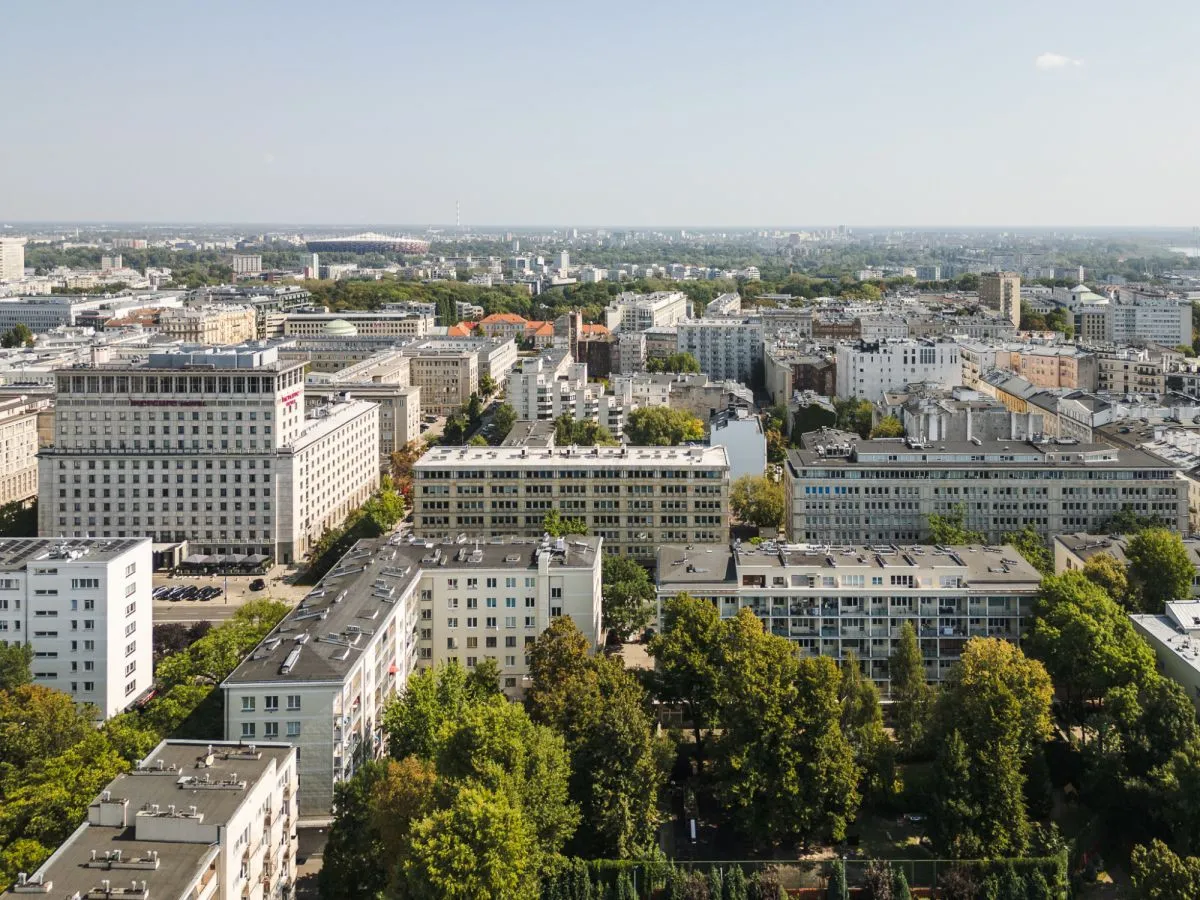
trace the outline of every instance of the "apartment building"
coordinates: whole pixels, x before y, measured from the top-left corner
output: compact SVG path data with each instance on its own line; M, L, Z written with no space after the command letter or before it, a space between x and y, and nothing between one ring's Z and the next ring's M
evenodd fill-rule
M1096 390L1117 394L1162 394L1166 387L1166 366L1171 355L1160 349L1143 347L1102 348L1095 351L1096 367Z
M979 274L979 300L983 305L1000 311L1002 315L1016 325L1020 323L1020 306L1021 286L1020 276L1013 272L991 272Z
M0 642L31 645L35 655L31 669L37 684L70 694L80 704L94 707L97 719L106 719L124 710L153 684L151 586L152 556L150 539L140 537L121 540L85 539L65 541L40 538L0 538Z
M24 277L25 261L25 238L9 237L0 237L0 282L20 280Z
M319 337L327 335L409 338L422 338L430 334L434 327L434 316L414 311L381 311L363 312L347 311L335 313L322 312L297 311L286 314L283 323L283 337Z
M677 350L689 353L699 361L701 371L715 380L733 380L749 385L761 383L763 376L763 329L761 321L751 317L724 316L682 320L677 326Z
M261 556L287 564L301 559L325 530L339 524L378 488L379 407L350 398L306 411L303 364L280 362L276 348L245 347L157 352L140 362L60 369L56 373L56 442L39 452L39 534L58 537L147 535L162 543L189 541L195 553Z
M1088 561L1098 555L1109 555L1124 567L1129 565L1128 548L1129 536L1079 533L1055 535L1052 544L1055 574L1073 570L1082 570ZM1186 554L1195 571L1192 581L1192 596L1200 600L1200 538L1184 538L1183 543Z
M836 350L836 394L842 398L852 397L878 402L886 392L898 390L915 383L937 383L949 387L959 384L962 374L959 345L951 340L904 339L873 342L840 343Z
M567 413L578 420L591 420L602 424L618 439L623 433L627 406L606 392L603 383L589 382L586 363L575 363L566 349L550 349L535 357L525 357L507 377L506 400L513 408L518 420L554 419Z
M993 637L1018 642L1031 618L1042 576L1011 546L965 546L949 548L892 544L840 546L766 543L757 547L741 543L714 551L684 546L661 547L657 557L658 626L661 630L663 602L682 592L712 602L723 618L732 618L743 607L751 609L772 634L789 639L803 657L825 656L840 662L852 651L885 697L890 693L888 658L895 649L903 623L909 622L918 635L928 682L944 680L971 637Z
M1121 287L1117 296L1107 304L1106 341L1118 344L1141 342L1154 342L1170 348L1182 345L1190 346L1192 338L1192 308L1190 300L1161 291Z
M420 436L421 388L410 385L410 359L399 350L384 350L332 372L311 371L306 374L306 399L310 405L317 406L348 397L379 405L380 456L384 459Z
M414 533L426 538L487 537L494 535L541 536L545 515L553 509L566 518L582 518L590 534L604 538L606 551L644 559L652 558L656 543L725 543L728 539L729 462L725 447L445 447L432 447L414 466Z
M35 873L20 873L14 886L0 896L7 900L37 895L94 900L157 900L164 897L191 900L269 900L293 897L296 877L297 819L295 811L297 752L282 744L250 744L165 740L132 770L117 776L88 807L86 819Z
M0 398L0 505L26 501L38 495L37 455L39 442L39 420L45 417L44 403L25 395Z
M188 295L188 302L208 305L217 304L248 305L254 310L256 323L256 339L263 340L282 336L284 323L289 313L308 305L312 294L306 289L298 286L248 285L244 286L223 286L198 288Z
M1013 372L1037 387L1095 390L1097 380L1097 361L1094 354L1071 345L1027 345L1018 347L1001 347L995 349L995 367Z
M159 328L162 334L170 340L214 346L238 344L256 339L257 329L255 312L251 307L234 304L223 304L164 309L159 318Z
M518 359L518 350L516 342L510 339L478 337L444 337L438 336L405 346L404 351L411 356L427 352L454 351L467 351L476 353L479 378L488 375L498 383L502 383L510 370L514 367Z
M679 291L660 291L648 294L622 293L613 298L605 310L605 326L611 331L642 331L654 327L675 325L688 316L688 301L686 295Z
M741 296L737 292L720 294L705 306L703 313L704 318L720 317L736 315L742 312Z
M836 360L828 354L815 348L804 348L784 346L764 346L764 381L766 390L773 403L787 403L796 392L811 391L822 396L834 396L837 389L837 369Z
M1029 525L1045 538L1065 532L1101 530L1112 516L1127 507L1138 514L1163 518L1173 530L1188 531L1188 485L1172 466L1143 451L1062 439L1051 442L986 441L976 438L967 442L939 441L934 444L894 439L817 443L810 449L790 451L784 471L791 539L843 543L921 540L929 536L928 515L964 512L964 526L994 542Z

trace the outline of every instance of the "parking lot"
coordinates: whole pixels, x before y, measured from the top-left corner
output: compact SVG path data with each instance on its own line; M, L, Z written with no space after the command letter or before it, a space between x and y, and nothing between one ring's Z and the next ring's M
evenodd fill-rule
M294 606L310 588L289 583L295 574L295 570L284 566L276 566L264 576L177 576L157 575L152 579L155 593L153 603L155 623L176 622L214 621L231 617L238 607L250 599L265 598L279 600ZM250 587L258 581L263 585L256 590Z

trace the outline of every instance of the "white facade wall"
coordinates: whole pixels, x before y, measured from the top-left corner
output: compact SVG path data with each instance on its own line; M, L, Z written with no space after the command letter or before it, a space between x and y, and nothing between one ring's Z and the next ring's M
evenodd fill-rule
M837 395L841 398L853 397L874 402L881 400L885 392L897 390L915 382L936 382L951 387L961 383L962 373L959 348L956 343L909 340L888 340L875 343L839 344L837 348Z
M763 363L763 327L761 322L750 318L712 318L684 320L677 325L677 349L692 354L699 363L701 371L714 380L732 380L751 385L761 375Z

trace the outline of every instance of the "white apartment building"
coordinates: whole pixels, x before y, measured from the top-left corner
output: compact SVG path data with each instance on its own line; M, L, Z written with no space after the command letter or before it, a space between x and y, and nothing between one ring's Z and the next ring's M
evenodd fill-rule
M677 291L661 291L648 294L622 293L613 298L605 311L605 325L612 331L643 331L648 328L674 325L686 318L688 313L688 302L685 293Z
M566 349L555 348L546 351L536 357L525 357L507 377L506 399L513 407L518 420L555 419L566 413L578 420L591 420L602 424L618 439L623 433L626 408L616 397L606 394L603 383L587 381L587 363L575 363Z
M883 398L884 393L901 389L912 383L939 383L950 388L961 383L962 369L958 344L952 341L902 339L873 342L841 343L836 348L836 388L838 397L866 399L876 403Z
M478 355L469 349L428 349L420 351L405 351L409 358L411 383L421 389L421 414L449 416L459 411L479 389Z
M117 776L88 807L87 818L36 872L19 874L16 884L0 898L15 900L33 895L100 900L158 900L165 897L192 900L275 900L294 896L297 842L295 799L297 788L297 750L282 744L240 744L169 740L162 742L131 771Z
M790 451L784 469L790 539L842 543L921 540L929 537L929 514L950 515L962 509L965 528L983 533L990 542L1030 525L1046 539L1059 533L1100 530L1111 517L1126 507L1140 515L1162 518L1180 532L1188 531L1188 485L1175 468L1146 452L1063 439L1048 443L973 439L968 441L939 441L929 444L912 440L890 439L821 443L809 449Z
M656 543L725 543L728 539L729 462L725 447L506 447L432 447L414 466L414 533L425 538L487 537L506 535L540 537L546 514L554 508L565 518L583 518L589 534L604 538L606 551L649 560Z
M714 380L733 380L749 385L761 382L763 370L763 327L761 321L751 317L726 316L697 319L685 319L677 324L677 351L690 353L699 362L700 370Z
M44 402L23 395L15 397L0 399L0 505L29 500L38 495L37 455L39 438L39 416L45 414Z
M993 637L1018 642L1031 618L1042 576L1012 546L962 546L942 550L932 546L781 544L768 543L756 547L746 544L714 550L673 546L659 548L657 559L658 624L661 630L663 601L683 592L712 602L724 619L734 617L742 607L750 608L772 634L789 639L803 657L825 656L841 662L852 650L883 695L889 694L888 658L895 648L905 621L917 632L929 682L942 682L971 637Z
M8 237L0 237L0 281L18 280L24 278L25 258L25 238Z
M737 315L742 312L741 296L736 293L724 293L715 298L707 304L703 312L705 318Z
M311 407L315 408L331 403L351 400L366 401L377 405L379 418L379 455L385 461L394 451L401 449L420 436L421 406L421 388L385 382L353 382L323 381L309 373L306 383L306 396Z
M335 313L299 311L288 313L283 322L283 336L289 337L356 336L380 336L410 338L420 338L431 334L434 326L434 316L414 311L388 311L358 312L348 311Z
M30 645L35 653L31 671L37 684L70 694L80 704L93 705L100 720L120 713L153 684L151 575L152 556L150 539L141 537L118 540L21 538L0 539L0 642Z
M1127 344L1137 342L1153 342L1172 348L1181 345L1190 346L1192 337L1192 309L1190 301L1171 295L1127 288L1121 288L1116 299L1112 300L1104 307L1106 319L1104 339L1114 344Z
M159 327L162 334L171 340L215 346L237 344L256 339L256 314L252 307L233 304L166 308L159 316Z
M276 348L246 347L153 353L143 362L57 370L55 443L39 452L39 532L44 536L150 536L158 543L189 541L194 553L262 556L287 564L301 559L325 530L339 524L378 488L379 413L376 404L351 399L305 411L304 364L279 362Z
M601 645L600 538L573 538L564 542L504 541L483 544L407 542L395 538L359 542L223 683L227 740L288 740L300 750L300 815L315 818L329 816L335 783L350 777L362 762L385 753L382 714L388 699L403 689L414 669L453 659L469 667L490 656L500 666L502 689L514 699L523 694L528 674L527 648L557 615L570 615L595 648Z

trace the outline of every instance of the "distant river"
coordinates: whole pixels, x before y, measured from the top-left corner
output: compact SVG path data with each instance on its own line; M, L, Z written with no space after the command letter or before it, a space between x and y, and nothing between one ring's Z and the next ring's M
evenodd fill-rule
M1173 253L1182 254L1191 257L1200 257L1200 247L1171 247L1167 249Z

